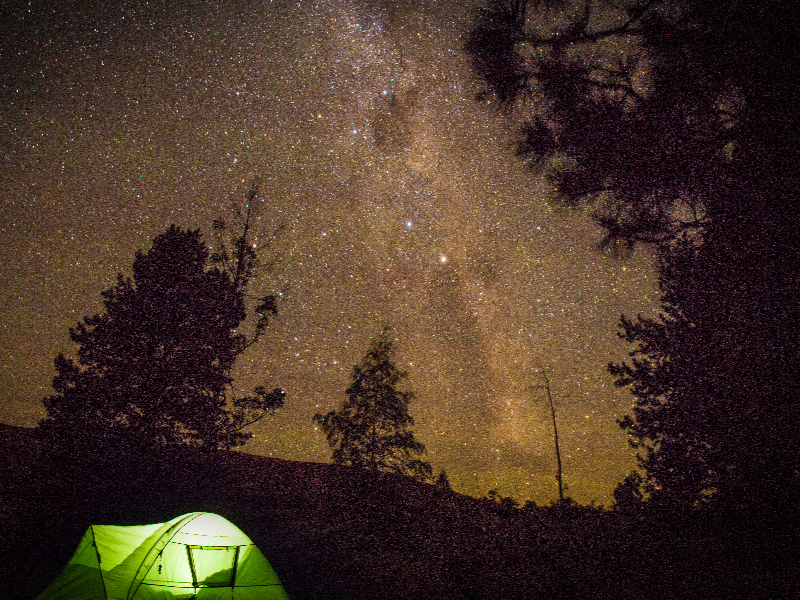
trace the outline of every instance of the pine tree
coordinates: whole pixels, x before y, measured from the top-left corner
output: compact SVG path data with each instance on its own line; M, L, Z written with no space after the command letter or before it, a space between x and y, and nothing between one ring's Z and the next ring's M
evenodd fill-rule
M436 486L448 490L453 490L450 483L449 478L445 470L442 470L437 477L435 483Z
M55 361L54 395L43 400L49 416L41 422L41 429L58 439L93 444L131 444L136 447L155 448L188 445L207 449L228 448L244 443L250 436L244 428L284 404L284 393L280 388L268 393L262 385L243 398L231 397L232 369L237 358L250 342L239 330L246 317L245 286L252 273L252 256L247 255L247 269L229 270L209 267L209 251L198 230L184 231L174 225L156 238L149 252L136 252L132 279L118 275L117 284L102 293L106 312L87 318L70 330L71 340L79 345L77 362L60 354ZM261 298L256 336L263 330L267 317L275 313L274 297Z
M800 255L799 165L800 85L794 29L785 26L800 16L798 3L769 0L758 2L673 0L607 2L584 0L552 19L556 1L499 0L481 12L466 39L466 50L486 88L482 98L521 120L518 154L544 175L567 204L591 207L606 236L600 246L632 251L637 243L649 243L659 257L663 315L656 319L622 320L623 338L636 345L630 364L611 365L619 385L632 387L634 414L620 422L642 451L643 478L628 478L628 487L639 481L642 493L683 507L714 502L786 503L800 498L800 445L796 431L800 418L800 311L796 256Z
M792 332L797 319L796 301L780 298L789 290L753 288L760 280L753 276L735 280L732 276L742 269L756 269L759 263L733 267L724 265L725 255L713 238L702 245L684 244L661 262L662 313L656 318L621 319L621 337L634 345L628 361L608 365L619 387L628 387L634 396L633 413L620 420L620 424L631 436L631 442L640 452L642 493L659 504L675 508L693 508L712 502L755 507L764 513L766 505L790 504L800 498L800 440L795 432L800 418L797 336Z
M432 470L430 464L414 457L422 455L425 451L424 445L415 440L411 428L414 422L408 411L408 406L414 395L411 391L399 391L398 386L408 375L397 368L392 360L393 346L390 329L386 328L372 343L361 364L353 368L351 384L346 391L347 399L340 410L314 416L314 421L321 426L333 451L333 459L336 464L349 465L366 469L404 474L426 481L432 478Z

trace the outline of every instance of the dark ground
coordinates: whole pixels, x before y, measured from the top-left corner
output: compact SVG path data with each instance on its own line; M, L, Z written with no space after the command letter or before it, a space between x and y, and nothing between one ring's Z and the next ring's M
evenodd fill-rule
M91 457L82 462L42 449L34 430L0 425L0 517L2 521L1 596L9 600L32 600L65 565L87 527L94 522L126 525L162 522L189 511L211 511L228 518L250 536L272 563L292 600L324 600L594 598L797 598L800 563L795 525L716 517L670 519L609 511L566 503L545 507L514 508L512 503L472 498L403 477L323 464L294 462L233 452L206 454L187 451L159 457Z

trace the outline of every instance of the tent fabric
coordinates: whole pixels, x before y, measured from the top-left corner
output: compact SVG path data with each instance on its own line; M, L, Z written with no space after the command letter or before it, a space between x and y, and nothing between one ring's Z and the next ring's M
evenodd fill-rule
M211 513L196 512L183 515L165 523L137 526L92 525L86 532L67 566L37 600L289 600L276 573L262 553L242 531L221 516Z

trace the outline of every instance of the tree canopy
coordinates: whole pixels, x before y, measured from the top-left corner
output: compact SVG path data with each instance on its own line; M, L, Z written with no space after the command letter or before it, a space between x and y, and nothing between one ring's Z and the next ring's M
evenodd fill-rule
M766 185L783 187L797 181L794 167L800 154L790 132L797 123L798 84L790 66L798 63L791 29L784 26L798 10L787 2L698 2L690 0L607 3L600 0L585 0L572 10L558 2L505 0L480 12L464 46L485 87L479 96L520 117L519 155L544 169L562 197L570 203L594 203L596 220L607 229L606 243L643 241L664 242L708 226L727 214L740 219L741 199L759 208L777 199L755 197L750 188L733 193L746 179L761 189Z
M324 415L319 413L314 416L314 421L321 426L333 451L333 459L336 464L347 465L367 469L404 474L423 480L430 480L433 472L430 464L414 457L422 455L425 451L424 445L415 440L412 429L414 422L408 411L408 405L414 396L413 392L397 389L407 374L396 367L392 359L393 345L390 329L386 328L373 341L361 364L354 366L352 373L352 382L346 391L347 399L340 410L331 411Z
M244 427L283 405L285 393L279 389L269 392L261 385L244 397L234 397L231 388L233 363L251 341L239 330L247 315L244 289L252 273L252 255L241 255L251 262L243 268L228 269L209 266L209 252L199 230L185 231L173 225L166 232L156 237L149 252L136 252L132 279L118 275L117 284L102 293L106 312L85 319L69 331L72 341L79 345L76 361L59 354L55 361L54 395L43 400L49 416L41 422L42 429L64 439L82 440L91 444L103 442L130 442L149 448L189 445L206 449L227 448L244 443L250 436ZM257 334L263 330L267 317L275 312L274 297L262 298ZM234 253L234 264L242 263L239 254Z
M479 14L464 47L485 87L481 96L520 122L518 154L546 176L565 203L589 207L606 234L601 246L633 249L640 241L654 245L660 260L662 315L655 319L622 319L622 337L635 345L630 363L610 365L619 385L631 387L635 397L634 413L621 422L642 452L643 491L681 506L695 506L716 498L752 503L797 495L800 454L795 430L800 421L800 341L796 259L800 254L800 212L797 203L799 144L800 62L791 24L798 18L798 4L776 0L764 2L661 0L611 3L587 0L572 8L555 2L499 1Z

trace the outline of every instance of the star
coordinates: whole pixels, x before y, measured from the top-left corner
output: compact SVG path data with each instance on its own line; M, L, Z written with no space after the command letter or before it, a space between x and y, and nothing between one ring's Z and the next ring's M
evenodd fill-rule
M564 463L564 476L576 501L609 503L613 489L636 462L616 419L630 410L630 394L613 386L604 364L625 358L628 347L614 336L620 313L653 315L658 292L652 257L642 251L623 265L592 247L600 236L586 215L551 209L546 186L508 151L504 126L476 97L475 79L460 46L477 0L457 12L446 2L368 3L325 0L311 6L268 3L241 18L158 4L119 20L91 23L76 11L25 6L25 30L10 41L11 67L0 74L8 94L0 176L5 184L0 220L4 265L0 278L0 353L0 422L32 426L45 416L41 398L52 394L53 360L59 352L75 356L68 330L82 317L103 311L101 292L113 286L118 272L130 277L134 255L172 224L200 229L212 245L212 219L233 220L253 181L262 181L256 223L262 262L258 293L280 290L279 312L263 338L236 362L237 387L278 386L287 391L285 408L257 427L245 451L296 460L331 461L330 453L311 418L340 404L352 370L385 324L395 326L399 364L408 365L415 438L426 444L435 471L445 470L455 490L479 496L494 488L504 496L547 502L557 495L549 416L528 392L533 363L549 367L564 448L582 448ZM191 36L171 26L178 21L191 28Z

